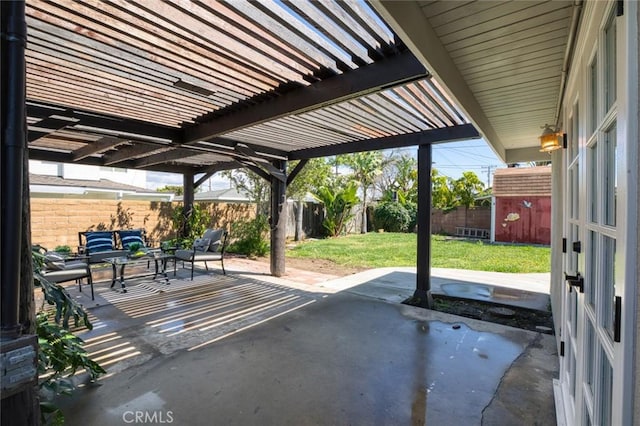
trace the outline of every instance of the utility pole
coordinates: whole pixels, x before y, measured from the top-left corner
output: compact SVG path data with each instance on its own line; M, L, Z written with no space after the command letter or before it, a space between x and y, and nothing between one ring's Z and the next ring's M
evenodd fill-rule
M486 165L488 166L483 166L481 167L484 172L484 169L486 169L487 173L487 187L488 189L491 185L490 186L491 180L491 174L494 169L498 167L495 165Z

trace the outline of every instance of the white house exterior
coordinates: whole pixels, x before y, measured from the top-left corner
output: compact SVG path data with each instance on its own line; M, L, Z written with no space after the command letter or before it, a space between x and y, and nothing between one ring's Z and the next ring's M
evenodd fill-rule
M146 171L108 167L59 163L29 160L30 178L30 197L45 198L70 198L147 200L162 201L173 201L174 193L164 193L146 189Z
M144 188L146 187L147 172L143 170L127 169L112 167L49 162L36 160L29 160L29 171L34 174L56 176L66 179L96 180L106 179L111 181L133 186Z

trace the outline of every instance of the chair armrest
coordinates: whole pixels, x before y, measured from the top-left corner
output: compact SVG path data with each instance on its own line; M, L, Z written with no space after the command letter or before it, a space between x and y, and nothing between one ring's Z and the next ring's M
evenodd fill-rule
M176 258L180 260L191 261L194 257L196 252L195 248L191 248L193 249L177 249L174 254Z

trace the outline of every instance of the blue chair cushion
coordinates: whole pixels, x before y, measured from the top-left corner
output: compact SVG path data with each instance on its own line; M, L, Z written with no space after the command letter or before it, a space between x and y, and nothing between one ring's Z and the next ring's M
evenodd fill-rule
M113 238L111 232L106 232L96 231L94 232L89 232L85 233L86 243L86 247L87 253L93 253L112 250L114 249L113 244Z
M140 243L140 248L144 248L146 246L144 241L140 230L121 230L117 231L123 248L127 250L129 249L129 245L133 243Z

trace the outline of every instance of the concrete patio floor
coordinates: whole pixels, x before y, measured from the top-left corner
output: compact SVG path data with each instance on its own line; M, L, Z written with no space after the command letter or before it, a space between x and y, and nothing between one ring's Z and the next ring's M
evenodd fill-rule
M137 418L152 424L211 425L353 424L412 425L555 425L552 379L558 376L554 337L399 304L396 298L416 285L409 270L375 270L340 278L292 270L283 279L269 276L254 261L229 262L227 277L216 272L196 276L195 281L172 279L170 284L147 283L131 286L126 296L109 290L107 283L96 284L96 302L89 308L96 328L80 335L87 341L87 350L107 368L109 376L79 389L74 396L59 399L69 425L127 425Z

